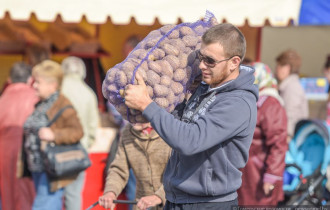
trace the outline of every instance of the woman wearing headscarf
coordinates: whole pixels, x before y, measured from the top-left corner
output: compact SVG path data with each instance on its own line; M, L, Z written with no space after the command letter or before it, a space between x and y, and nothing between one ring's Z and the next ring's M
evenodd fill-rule
M83 131L76 112L73 108L66 109L54 123L49 128L47 125L61 109L68 106L72 106L71 102L64 96L60 93L60 89L63 77L63 72L60 65L54 61L46 60L32 68L32 74L35 81L33 86L35 89L40 100L36 105L33 113L29 116L24 124L24 132L25 140L23 146L26 162L25 166L31 173L34 183L36 191L36 196L33 205L32 210L62 210L62 199L64 187L75 180L76 176L62 178L50 179L47 175L42 156L42 145L47 142L53 142L56 144L73 144L79 142L83 135Z
M238 197L239 205L277 205L278 202L284 199L284 195L282 187L283 183L283 174L285 167L285 154L287 150L287 118L285 110L283 106L283 101L278 93L277 87L277 83L273 76L269 67L262 63L252 63L252 65L255 69L255 83L259 88L259 99L257 103L257 121L252 143L249 152L249 159L247 165L242 171L242 185L238 192Z

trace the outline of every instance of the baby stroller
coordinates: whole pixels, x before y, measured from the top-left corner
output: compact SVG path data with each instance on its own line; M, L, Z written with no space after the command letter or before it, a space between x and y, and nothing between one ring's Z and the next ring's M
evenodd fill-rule
M325 121L317 120L303 120L298 122L295 128L295 134L289 145L289 150L287 151L285 160L286 166L283 178L285 197L284 205L307 205L320 206L326 204L326 195L328 191L324 187L326 179L326 173L330 159L330 146L329 142L330 133L330 129Z

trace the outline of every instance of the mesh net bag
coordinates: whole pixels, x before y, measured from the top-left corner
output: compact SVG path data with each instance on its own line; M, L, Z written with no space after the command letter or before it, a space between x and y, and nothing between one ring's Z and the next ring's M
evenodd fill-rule
M135 76L137 72L142 76L146 84L151 99L169 112L173 111L176 105L182 102L189 87L196 76L200 75L199 62L196 51L200 49L201 43L201 38L205 31L217 23L213 14L207 11L204 19L191 23L182 23L178 25L166 25L157 30L151 31L131 52L124 61L116 65L108 70L102 86L103 95L114 105L119 113L127 120L132 123L142 123L147 122L143 117L141 112L136 110L130 109L125 105L125 99L121 96L126 85L137 83Z

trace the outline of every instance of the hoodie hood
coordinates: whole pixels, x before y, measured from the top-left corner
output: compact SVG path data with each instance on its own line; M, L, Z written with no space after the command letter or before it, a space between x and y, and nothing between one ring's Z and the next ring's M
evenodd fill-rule
M239 76L234 80L229 81L226 83L218 87L209 89L208 92L216 91L217 93L224 92L229 92L233 90L243 90L251 92L256 98L256 102L258 99L258 86L254 84L255 79L254 74L255 70L251 66L247 66L241 65L239 71Z

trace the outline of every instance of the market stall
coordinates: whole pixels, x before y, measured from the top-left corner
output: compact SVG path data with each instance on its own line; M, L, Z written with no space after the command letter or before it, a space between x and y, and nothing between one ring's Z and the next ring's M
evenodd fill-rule
M207 0L203 1L191 0L176 1L172 0L151 1L147 0L134 1L130 0L115 1L97 0L73 0L69 1L35 0L26 1L22 0L0 0L0 64L0 88L6 82L10 67L14 62L26 59L26 49L33 44L39 44L50 50L52 54L52 59L59 61L70 55L75 55L83 58L90 65L87 77L89 83L98 95L100 111L105 111L104 100L101 91L101 84L106 70L123 60L125 56L122 49L127 39L133 35L143 39L150 31L160 28L163 24L177 24L183 22L193 22L203 17L206 10L213 12L219 22L229 22L239 27L247 38L247 57L253 60L264 61L274 68L274 58L278 52L287 48L297 48L298 52L308 52L302 54L303 60L309 61L311 54L320 56L314 56L310 66L308 61L303 66L302 72L309 76L320 76L318 66L311 72L312 66L316 63L321 64L329 47L328 41L323 37L329 37L329 22L322 22L322 29L318 30L317 26L303 27L296 27L302 21L301 10L305 11L313 17L317 16L307 8L318 8L309 6L311 2L317 3L321 1L293 0L250 0L246 1L234 0ZM97 200L103 189L102 173L105 165L105 160L116 131L107 129L104 122L98 133L97 142L91 152L93 166L87 170L87 177L84 192L84 208ZM304 45L316 32L321 38L314 39L309 45ZM313 26L321 21L313 21ZM311 49L310 45L317 46ZM298 34L309 34L304 36ZM325 14L320 17L327 17Z

